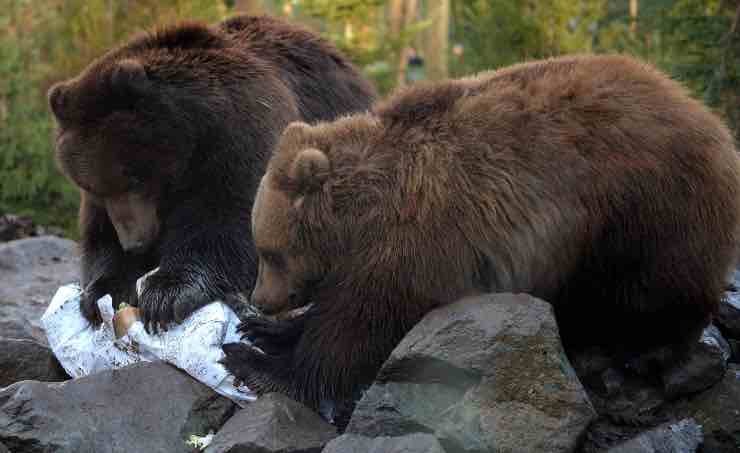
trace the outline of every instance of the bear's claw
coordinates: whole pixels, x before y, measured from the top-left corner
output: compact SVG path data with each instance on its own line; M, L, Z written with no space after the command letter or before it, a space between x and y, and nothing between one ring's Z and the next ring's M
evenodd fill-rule
M290 353L300 338L304 328L305 317L301 316L295 318L286 320L274 321L263 318L247 318L238 326L237 330L242 334L242 338L251 341L253 345L258 347L270 355L284 355Z
M230 343L221 346L226 356L219 361L236 380L244 384L258 394L277 392L292 396L289 383L292 365L290 356L275 356L266 354L254 346L246 343Z
M180 323L196 310L208 303L210 299L203 289L198 286L181 281L177 278L173 278L160 272L148 277L143 291L138 300L138 306L140 310L142 322L149 333L167 330L169 324Z
M102 320L97 304L98 299L106 294L94 286L83 291L81 295L80 305L80 309L83 315L93 326L97 326L101 324Z
M125 302L135 305L135 289L133 284L128 284L124 281L120 281L109 279L98 279L85 285L80 296L80 309L84 317L94 326L99 326L102 320L98 307L98 300L108 294L110 294L113 302L114 308L118 308L120 303Z

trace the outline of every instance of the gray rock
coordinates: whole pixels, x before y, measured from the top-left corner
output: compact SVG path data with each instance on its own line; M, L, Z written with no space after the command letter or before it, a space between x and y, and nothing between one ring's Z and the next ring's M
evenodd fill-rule
M6 214L4 215L0 215L0 242L4 242L25 237L34 235L36 228L32 219L26 216L21 216L10 214Z
M329 441L337 436L336 429L321 419L317 414L282 394L273 393L265 395L238 412L217 432L205 453L318 453Z
M419 432L435 434L447 453L502 451L551 452L572 451L595 413L562 348L551 305L527 295L500 294L469 298L431 312L408 333L383 366L376 381L359 402L346 431L371 437L404 435Z
M14 453L54 452L59 453L112 453L135 452L160 453L181 453L188 450L184 442L192 435L203 435L219 429L235 410L235 405L184 373L165 363L141 363L123 369L106 371L93 375L60 383L46 383L27 381L17 383L0 391L0 440Z
M597 392L602 396L612 396L617 394L621 390L625 380L625 375L622 369L617 367L612 355L599 347L594 347L583 350L573 351L569 351L569 359L576 373L581 381L586 387L587 391Z
M727 368L727 362L731 355L731 350L729 345L715 326L709 325L704 331L700 342L694 347L686 361L662 373L662 378L666 395L670 398L698 392L708 388L720 381L724 375Z
M446 453L439 442L433 435L417 433L399 437L383 437L371 438L363 436L351 434L345 434L331 441L321 453L433 453Z
M713 321L723 330L723 332L730 338L740 339L740 270L736 269L733 275L733 280L731 285L731 289L726 292L724 297L720 304L718 312Z
M725 298L723 298L720 304L718 312L713 321L719 325L729 338L733 338L740 339L740 292L727 292Z
M0 453L10 453L8 449L1 443L0 444Z
M710 389L697 395L689 400L687 414L693 417L703 427L705 438L705 446L714 445L711 449L705 447L704 451L710 452L731 451L740 451L740 365L731 365L721 382Z
M41 328L40 319L57 289L60 285L79 281L79 262L76 243L70 240L49 236L44 236L16 240L0 244L0 335L9 338L30 338L47 345L45 334Z
M583 380L589 380L592 378L599 380L602 373L615 365L612 355L605 350L599 347L591 347L586 349L574 351L569 351L569 357L573 368L579 377Z
M609 449L607 453L689 453L696 452L698 447L703 441L702 427L693 419L686 419L673 423L668 423L649 430L642 433L638 436L624 443Z
M62 381L70 379L49 348L33 340L27 339L11 339L0 337L0 388L5 387L19 381L26 380L51 381Z
M728 343L732 352L729 362L734 363L740 363L740 340L728 339Z
M615 368L609 368L600 374L599 389L601 391L606 395L610 396L615 395L621 390L625 381L624 373L620 370Z

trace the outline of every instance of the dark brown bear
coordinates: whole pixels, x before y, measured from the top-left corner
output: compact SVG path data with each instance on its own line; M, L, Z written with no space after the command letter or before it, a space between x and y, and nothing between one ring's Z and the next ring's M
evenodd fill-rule
M284 127L292 121L328 120L350 112L367 110L375 94L353 66L330 43L303 29L270 17L237 17L211 27L201 24L185 24L142 35L100 57L75 78L52 87L48 100L57 120L56 155L62 169L81 189L80 223L82 258L83 312L93 322L100 320L95 301L108 292L118 301L130 299L134 281L147 270L159 265L160 271L149 279L138 303L147 326L162 327L171 322L179 322L205 303L231 292L251 290L258 269L249 227L252 200L270 153Z
M261 265L252 300L272 312L309 302L313 304L303 317L288 321L245 320L241 328L267 355L244 343L225 345L227 369L257 392L281 391L317 407L322 401L348 398L373 380L381 364L407 331L430 310L468 295L487 292L526 292L553 302L565 344L602 344L629 354L666 346L679 351L696 338L718 306L729 270L736 261L740 226L740 162L727 127L680 86L649 66L624 56L578 56L524 64L466 79L412 87L383 102L373 111L314 126L295 124L286 129L259 188L253 212L253 233Z

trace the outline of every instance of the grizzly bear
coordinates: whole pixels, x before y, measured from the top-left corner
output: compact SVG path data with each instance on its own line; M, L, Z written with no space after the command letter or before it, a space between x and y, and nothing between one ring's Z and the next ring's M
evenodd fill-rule
M141 35L100 57L74 78L51 87L48 101L57 121L56 156L63 172L81 189L80 227L82 263L83 313L92 322L100 321L95 300L110 292L116 302L129 299L141 309L145 325L158 329L179 321L209 301L252 288L257 272L257 260L250 232L250 214L254 195L272 150L284 128L291 122L327 120L352 112L368 110L375 95L373 88L333 45L309 31L271 17L237 17L213 26L190 22ZM136 301L132 291L136 278L157 265L160 271L148 279L143 293Z
M718 306L729 270L736 261L740 226L740 163L730 132L717 117L688 95L685 89L652 67L625 56L573 56L523 64L466 79L410 86L368 112L317 125L293 124L286 129L261 181L253 210L253 234L260 261L253 302L272 313L303 304L312 304L302 317L283 321L246 320L239 329L254 342L224 345L226 367L257 392L282 391L313 406L353 396L374 379L378 369L405 333L430 310L469 295L487 292L526 292L553 303L565 345L599 344L636 354L669 344L683 349L696 338Z

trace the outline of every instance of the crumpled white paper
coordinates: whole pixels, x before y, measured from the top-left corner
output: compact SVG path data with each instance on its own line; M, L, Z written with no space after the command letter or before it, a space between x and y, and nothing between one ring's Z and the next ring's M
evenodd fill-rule
M221 345L241 341L236 328L239 323L238 317L230 307L218 301L205 306L195 312L181 324L172 327L167 331L151 335L147 333L142 322L138 320L131 325L126 335L116 340L113 325L114 311L111 298L108 294L97 301L103 321L100 326L94 327L84 318L80 310L80 287L74 283L59 288L41 319L52 351L69 375L76 378L108 369L120 368L136 362L164 360L185 371L193 377L241 406L257 398L256 394L245 386L234 386L234 379L218 361L224 357ZM141 284L145 276L137 282L137 289L141 291Z

